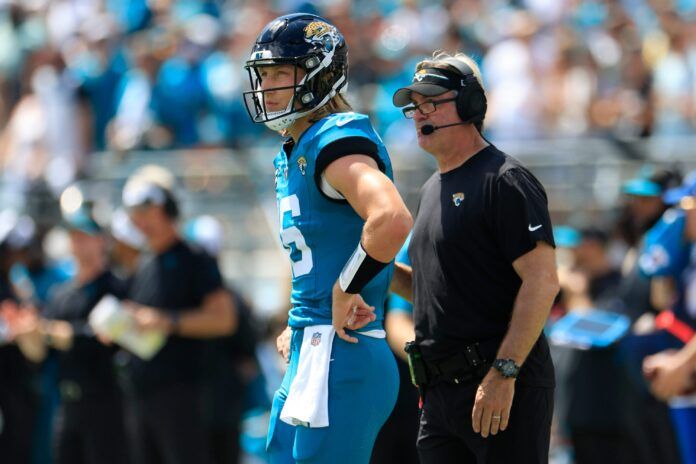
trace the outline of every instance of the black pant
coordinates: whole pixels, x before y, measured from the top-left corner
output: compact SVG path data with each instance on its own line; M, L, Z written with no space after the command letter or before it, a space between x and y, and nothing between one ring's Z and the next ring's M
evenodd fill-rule
M417 444L420 459L423 464L471 463L480 464L548 464L550 433L553 409L553 389L529 387L519 384L515 385L515 393L508 428L494 436L483 437L473 432L471 416L478 383L465 384L441 383L427 390L424 407L421 416L419 434Z
M4 464L24 464L31 461L32 436L34 432L37 404L37 399L27 385L9 382L5 379L0 379L0 461Z
M129 415L129 436L136 464L209 464L211 460L210 446L206 434L202 415L200 387L189 384L175 384L161 387L150 393L134 395L131 401Z
M122 403L121 397L117 395L102 396L82 399L78 401L65 401L58 410L55 425L55 458L57 464L126 464L128 461Z
M637 464L642 462L635 445L627 433L615 432L599 432L595 430L572 429L571 436L576 464ZM655 462L668 462L666 461L652 461Z
M209 426L206 431L211 448L211 452L214 464L236 464L239 462L241 449L240 444L240 429L238 424L224 425Z

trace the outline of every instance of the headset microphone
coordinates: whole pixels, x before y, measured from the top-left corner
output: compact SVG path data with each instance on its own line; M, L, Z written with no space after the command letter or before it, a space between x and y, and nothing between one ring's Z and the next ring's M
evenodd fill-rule
M448 124L446 125L436 126L429 124L423 125L420 130L422 135L429 135L435 132L436 130L449 127L460 125L468 124L468 122L457 122L459 123Z

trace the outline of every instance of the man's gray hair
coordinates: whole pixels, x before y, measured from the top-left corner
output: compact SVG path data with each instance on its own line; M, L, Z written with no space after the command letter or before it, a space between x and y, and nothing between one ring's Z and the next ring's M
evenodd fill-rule
M464 53L458 52L454 55L452 55L442 50L438 50L433 53L432 58L420 61L416 66L416 72L424 68L441 68L450 69L458 72L460 71L446 61L450 60L457 60L467 65L473 72L480 86L485 91L479 67L475 61L469 56Z

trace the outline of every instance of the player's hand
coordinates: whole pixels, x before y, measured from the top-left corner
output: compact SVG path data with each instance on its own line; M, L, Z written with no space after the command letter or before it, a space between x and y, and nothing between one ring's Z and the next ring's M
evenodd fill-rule
M351 294L343 292L337 282L333 287L332 310L332 322L338 336L345 341L352 343L358 343L358 339L346 334L345 329L353 330L357 330L365 326L376 319L374 312L375 308L368 305L359 294Z
M670 351L655 354L645 358L643 364L643 371L646 378L650 379L650 390L659 399L665 400L678 395L689 389L693 384L694 368L690 364L687 359L683 359L678 352Z
M292 330L288 325L276 339L276 344L277 352L282 356L286 363L289 363L290 345Z
M475 433L480 433L483 438L487 438L489 434L496 435L499 431L503 431L507 428L514 395L515 383L515 378L504 378L500 373L493 369L491 369L481 382L476 393L475 401L472 413L472 427Z

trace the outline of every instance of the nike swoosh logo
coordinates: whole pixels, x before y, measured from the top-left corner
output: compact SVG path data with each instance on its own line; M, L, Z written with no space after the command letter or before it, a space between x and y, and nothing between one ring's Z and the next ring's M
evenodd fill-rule
M343 119L336 122L336 124L337 127L340 127L344 125L353 119Z
M530 225L528 226L528 230L532 232L537 230L543 226L543 225L539 224L541 225L534 226L534 227Z

